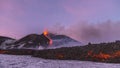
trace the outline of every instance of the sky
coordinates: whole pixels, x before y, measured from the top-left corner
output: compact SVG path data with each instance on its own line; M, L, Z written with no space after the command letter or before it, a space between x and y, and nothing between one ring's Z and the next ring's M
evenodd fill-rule
M110 40L115 40L120 39L120 37L118 37L120 33L119 30L120 24L120 4L120 0L0 0L0 35L2 36L6 36L18 39L28 34L30 34L35 33L40 34L46 29L47 29L52 32L55 32L67 35L77 40L82 41L92 41L90 40L96 41L96 38L98 41L103 40L107 40L108 42L109 37L111 37ZM110 33L110 35L106 34L104 33ZM95 31L99 31L100 29L100 33ZM110 27L108 27L108 25L109 23ZM111 34L114 32L116 34Z

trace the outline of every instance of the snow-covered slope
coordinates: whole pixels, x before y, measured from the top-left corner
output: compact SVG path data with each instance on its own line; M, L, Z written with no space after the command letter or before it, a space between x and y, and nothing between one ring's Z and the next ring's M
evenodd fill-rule
M76 42L72 41L66 42L67 39L62 39L58 40L53 40L53 44L47 48L50 49L58 48L65 47L72 47L77 46L81 46L83 45L79 42Z
M14 40L16 39L14 39L7 37L0 36L0 49L4 49L11 48L10 44L16 41Z
M5 40L2 44L1 42L0 48L2 49L6 49L11 48L15 45L12 46L11 44L15 42L15 40L9 39L7 40Z
M8 38L10 37L0 36L0 45L7 40L14 40L16 39Z
M80 61L76 61L70 60L72 61L66 60L47 60L39 58L37 58L29 56L22 56L10 55L6 55L0 54L0 68L120 68L120 64L115 64L109 63L111 64L105 63L98 63L94 62Z
M54 48L67 47L80 46L82 46L82 43L71 38L65 35L60 35L50 34L50 38L53 40L53 44L49 47L47 48Z

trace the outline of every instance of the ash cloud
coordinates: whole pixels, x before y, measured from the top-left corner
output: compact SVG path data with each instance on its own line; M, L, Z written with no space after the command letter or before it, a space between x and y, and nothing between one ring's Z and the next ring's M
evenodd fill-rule
M108 42L118 40L120 40L120 21L114 22L110 20L107 21L95 24L87 22L81 22L72 24L68 27L62 26L61 25L56 28L53 30L51 31L54 32L64 34L69 36L84 43L93 42L93 43L104 42Z

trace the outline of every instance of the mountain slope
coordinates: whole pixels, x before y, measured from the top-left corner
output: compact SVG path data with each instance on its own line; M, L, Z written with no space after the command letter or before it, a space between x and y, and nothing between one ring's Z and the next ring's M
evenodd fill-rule
M68 47L65 47L54 49L40 50L36 52L37 53L33 55L36 57L38 57L48 59L54 59L69 60L82 60L86 61L84 60L89 61L103 62L112 63L120 63L120 41L116 41L116 42L105 43L95 44L89 44L85 46Z
M3 49L10 48L12 43L16 40L8 37L0 36L0 49Z
M45 46L49 45L49 43L50 39L49 39L45 36L42 34L41 35L35 34L31 34L29 35L28 35L24 37L19 40L18 40L12 44L16 45L15 46L15 47L20 48L39 48L39 46L47 47Z
M68 36L64 35L59 35L50 33L49 35L53 42L52 46L50 46L54 48L65 47L70 47L80 45L82 44L80 42L73 39Z
M0 36L0 45L7 40L15 40L13 39L8 37Z

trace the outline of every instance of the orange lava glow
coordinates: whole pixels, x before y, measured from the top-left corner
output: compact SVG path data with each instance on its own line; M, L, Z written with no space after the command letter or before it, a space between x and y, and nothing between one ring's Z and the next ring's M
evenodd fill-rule
M4 51L0 50L0 54L3 54L7 52L8 51Z
M93 57L100 59L104 59L105 60L110 58L111 56L111 55L100 52L98 55L93 55Z
M65 58L64 57L64 55L62 54L58 54L57 53L56 58L61 59Z
M48 35L48 30L44 30L43 34L46 36Z
M117 52L113 53L111 57L114 58L120 57L120 51L115 51Z
M52 45L53 41L52 42L51 38L49 44Z
M100 52L99 54L94 54L93 51L88 51L87 57L90 57L103 60L112 59L119 57L120 57L120 51L117 51L111 54L108 54Z
M48 36L49 34L48 30L44 30L43 35L44 33L44 37L45 35L50 41L49 40L49 45L52 45L53 42L51 38Z

